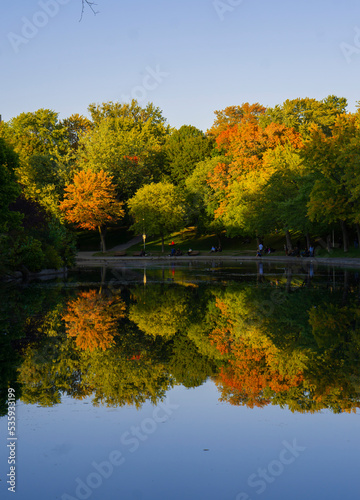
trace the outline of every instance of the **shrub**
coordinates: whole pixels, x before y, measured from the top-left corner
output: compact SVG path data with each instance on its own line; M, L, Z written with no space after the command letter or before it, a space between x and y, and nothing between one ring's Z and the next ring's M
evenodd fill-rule
M58 269L62 267L63 267L63 261L58 253L55 248L51 245L46 245L44 252L44 267L50 269Z

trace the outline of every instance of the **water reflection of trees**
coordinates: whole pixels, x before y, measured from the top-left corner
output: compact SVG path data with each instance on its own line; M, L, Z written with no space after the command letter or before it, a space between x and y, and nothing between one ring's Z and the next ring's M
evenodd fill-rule
M65 322L66 330L68 335L75 338L76 346L81 349L91 351L98 349L106 350L113 344L114 338L117 334L117 323L125 314L125 305L120 297L108 297L94 290L81 292L76 300L69 301L66 313L62 318Z
M16 385L23 401L47 406L60 403L62 393L78 399L91 395L94 403L115 406L130 404L140 407L146 400L156 404L175 383L194 388L211 377L218 386L221 399L234 405L261 406L272 404L286 406L295 411L317 411L325 407L337 411L349 411L359 406L360 390L359 383L360 329L357 293L347 275L345 286L329 287L326 292L323 287L312 283L304 285L295 278L269 282L264 280L256 284L232 283L225 288L219 285L185 286L167 284L121 289L82 290L76 293L60 286L52 288L50 293L13 293L6 308L1 309L1 325L8 333L2 337L1 346L11 350L13 356L1 363L1 412L5 411L7 385Z
M216 379L222 399L233 404L245 404L249 406L263 406L270 403L285 406L297 411L316 411L326 407L335 411L351 410L359 406L359 353L360 331L356 304L344 306L338 304L340 298L339 294L326 295L325 302L323 290L305 290L300 288L290 294L285 292L272 301L269 287L260 288L235 292L228 291L217 297L221 320L218 327L210 333L210 337L227 360ZM268 314L262 313L264 304L270 306Z

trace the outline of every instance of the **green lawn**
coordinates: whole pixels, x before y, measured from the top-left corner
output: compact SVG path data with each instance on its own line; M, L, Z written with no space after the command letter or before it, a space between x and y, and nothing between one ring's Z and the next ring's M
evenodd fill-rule
M165 254L170 253L170 243L174 241L176 250L178 248L185 254L190 247L194 251L199 251L203 254L210 253L211 246L218 247L218 240L216 235L207 235L197 236L195 228L188 228L182 231L174 233L165 239ZM255 255L257 248L257 243L255 239L246 241L243 237L227 238L224 234L221 239L222 251L223 255ZM152 238L146 240L146 251L154 255L161 254L161 238ZM273 235L265 238L265 245L269 245L277 250L282 252L284 241L283 237L278 235ZM143 243L131 247L131 251L140 251L143 247Z
M316 251L316 255L314 256L320 257L341 258L360 258L360 249L358 248L355 249L353 245L349 249L349 251L345 253L342 249L338 248L334 249L330 249L330 253L325 249L321 248L317 248Z

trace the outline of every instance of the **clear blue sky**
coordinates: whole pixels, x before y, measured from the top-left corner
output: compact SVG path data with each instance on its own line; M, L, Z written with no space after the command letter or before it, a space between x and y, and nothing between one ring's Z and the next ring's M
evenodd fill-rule
M99 13L95 16L87 7L80 23L81 0L13 0L2 7L0 26L1 89L0 113L5 121L22 112L45 108L56 110L62 120L74 113L86 114L89 103L127 100L132 94L144 105L148 100L161 108L170 125L176 127L189 123L205 131L213 123L214 111L245 102L259 102L266 106L272 106L289 98L310 97L321 99L330 94L347 97L350 111L354 111L360 96L360 5L358 0L323 0L303 1L281 0L132 0L96 0Z

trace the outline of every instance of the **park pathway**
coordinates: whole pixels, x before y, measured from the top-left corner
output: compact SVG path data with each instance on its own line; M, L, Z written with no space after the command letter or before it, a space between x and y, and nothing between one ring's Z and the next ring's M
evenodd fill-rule
M140 235L136 236L126 243L118 245L107 251L114 252L123 251L131 247L136 244L140 243L142 241L142 237L143 236Z
M140 243L142 241L142 237L143 236L139 235L133 238L127 242L116 246L112 248L107 250L107 251L112 252L118 252L126 250L136 244ZM77 252L77 259L79 260L88 259L94 256L95 251L79 251L81 252Z

